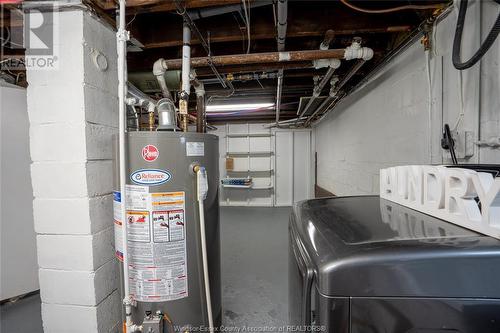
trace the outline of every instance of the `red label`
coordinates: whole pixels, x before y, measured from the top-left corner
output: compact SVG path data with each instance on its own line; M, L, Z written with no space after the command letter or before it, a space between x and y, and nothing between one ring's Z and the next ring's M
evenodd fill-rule
M156 146L152 145L146 145L142 150L142 156L144 160L150 162L154 161L158 158L159 154L159 151Z

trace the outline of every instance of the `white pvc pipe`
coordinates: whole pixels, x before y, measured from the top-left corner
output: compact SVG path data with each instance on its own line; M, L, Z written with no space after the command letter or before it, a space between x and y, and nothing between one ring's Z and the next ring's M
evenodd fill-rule
M125 15L126 0L119 0L119 26L117 34L117 51L118 57L117 61L118 73L119 124L119 173L120 189L121 207L120 211L122 226L123 252L124 300L126 319L126 333L133 333L139 328L133 324L131 315L133 302L130 295L129 280L128 249L128 234L126 218L126 133L126 101L127 91L126 52L126 46L129 35L126 30Z
M191 32L190 27L185 22L183 25L183 37L182 60L182 91L189 95L190 89L190 52Z
M367 61L372 59L374 54L374 53L373 49L366 47L361 47L361 44L358 42L353 42L352 44L345 49L344 58L346 60L361 59Z
M283 80L283 71L281 68L278 73L277 93L276 100L275 121L277 126L279 123L281 105L282 94Z
M126 43L127 41L125 27L125 0L120 0L119 23L119 29L117 34L118 40L118 88L119 110L119 170L121 203L122 235L124 244L123 249L124 277L124 293L125 297L129 297L129 282L127 240L127 224L125 220L126 214L125 200L126 182L126 157L125 153L126 147L125 139L126 133L125 99L126 95L126 74L125 63Z
M211 300L210 285L208 267L208 261L206 239L205 225L204 202L204 196L201 192L203 191L203 186L207 191L208 183L202 184L201 181L205 176L204 180L206 181L206 173L205 168L199 167L196 173L197 175L197 180L198 202L200 222L200 234L202 254L203 270L204 277L205 295L206 300L207 312L209 323L209 332L213 332L214 328L213 321L213 316Z

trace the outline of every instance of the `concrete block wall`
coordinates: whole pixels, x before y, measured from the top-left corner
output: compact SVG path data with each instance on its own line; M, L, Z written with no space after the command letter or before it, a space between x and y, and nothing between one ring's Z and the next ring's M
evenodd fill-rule
M60 69L51 71L28 70L28 111L30 122L30 146L32 162L31 170L34 198L33 205L38 259L44 333L89 332L106 333L119 331L121 302L117 289L119 281L117 267L114 257L112 210L113 174L112 161L113 134L117 133L118 117L116 42L114 31L86 12L76 10L58 12L60 43L58 58ZM101 70L94 64L93 57L97 52L104 56L108 64L107 69Z
M500 89L500 70L498 61L500 54L500 40L496 41L480 64L460 73L452 65L451 54L457 11L453 11L435 27L434 40L435 50L427 55L418 41L389 64L363 87L347 98L314 127L318 167L317 181L319 186L337 195L379 194L379 169L391 166L409 164L450 163L449 153L441 149L440 142L443 125L448 122L453 129L462 110L460 100L460 74L462 79L463 102L463 116L458 128L457 154L461 163L500 163L500 149L474 145L473 155L465 159L464 140L466 131L472 133L474 142L500 136L500 101L497 94ZM476 51L498 15L499 6L489 1L475 1L470 4L465 25L462 47L462 59L467 59Z

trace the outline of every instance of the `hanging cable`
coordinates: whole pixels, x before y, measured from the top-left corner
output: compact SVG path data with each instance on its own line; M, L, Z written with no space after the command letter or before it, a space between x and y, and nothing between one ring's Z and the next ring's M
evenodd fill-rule
M448 124L444 125L443 137L441 141L441 145L443 149L448 150L450 151L451 159L452 159L452 163L456 165L458 163L455 151L455 142L451 134L450 128Z
M367 9L355 6L347 0L340 0L343 4L352 9L358 11L365 13L375 14L379 14L388 13L404 10L416 10L435 9L439 9L443 8L447 6L446 4L441 4L419 5L406 5L392 8L382 9Z
M460 113L458 117L452 130L453 132L457 131L463 119L465 114L465 110L463 92L463 79L462 72L459 72L458 88L459 90L459 97Z
M453 46L452 58L454 67L459 70L463 70L474 66L483 56L493 44L500 32L500 13L498 16L492 28L484 41L474 55L469 60L462 62L461 59L461 48L462 36L468 3L468 0L461 0L459 10ZM494 1L500 4L500 1L496 0Z

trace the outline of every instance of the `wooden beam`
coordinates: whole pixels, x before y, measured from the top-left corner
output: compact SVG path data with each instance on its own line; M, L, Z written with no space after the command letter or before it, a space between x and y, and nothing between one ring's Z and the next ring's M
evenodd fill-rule
M83 3L86 4L94 9L96 14L106 22L113 27L116 27L117 24L115 19L112 17L105 11L100 7L100 2L101 4L103 0L83 0Z
M369 28L351 29L333 30L336 36L346 35L369 34L397 33L410 31L411 27L412 26L405 25L401 26L393 26L378 28ZM246 40L246 37L240 33L232 34L227 34L227 31L214 31L210 39L210 43L215 43L234 42ZM182 46L182 40L175 39L161 41L149 42L144 43L145 48L149 49L169 47L175 47ZM287 38L314 37L319 37L324 35L324 31L316 30L302 30L300 31L293 31L287 34ZM275 38L274 31L267 32L261 32L256 34L252 34L251 38L253 41L260 40L267 40ZM193 39L190 44L200 44L199 40Z
M338 36L347 36L359 34L390 34L410 31L413 25L411 21L395 20L384 20L377 17L358 18L350 13L345 13L340 10L332 11L332 6L323 6L319 8L312 5L311 9L298 12L301 8L289 9L289 20L287 32L287 38L310 38L323 37L325 32L331 29ZM182 45L182 18L178 15L171 15L167 18L161 14L138 15L130 26L132 34L148 49L178 47ZM238 24L231 16L219 17L204 18L197 26L205 37L210 31L210 43L225 43L246 41L247 37L246 28ZM263 8L254 8L251 27L251 39L253 44L260 40L274 40L276 36L276 29L273 23L273 17L271 8L261 7ZM197 45L201 43L193 36L191 44ZM337 19L333 20L327 19L330 12ZM322 8L326 15L322 14Z
M128 7L127 15L132 15L142 13L165 12L175 11L176 7L173 0L127 0L127 9ZM235 4L240 3L242 0L185 0L186 9L191 9L215 6ZM105 10L110 10L116 8L116 2L113 0L99 0L101 8Z

